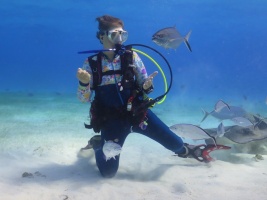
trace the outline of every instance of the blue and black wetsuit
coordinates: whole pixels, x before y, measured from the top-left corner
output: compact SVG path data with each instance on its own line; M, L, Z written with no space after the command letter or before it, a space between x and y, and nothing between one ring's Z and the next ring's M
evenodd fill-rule
M172 132L167 125L166 125L149 109L146 116L148 125L144 131L137 124L132 127L131 120L127 117L125 117L126 107L128 99L132 96L132 91L125 88L120 90L118 83L122 81L122 75L114 72L121 69L121 61L120 56L115 56L111 62L103 53L100 61L102 73L113 70L114 74L103 75L100 82L96 88L94 88L95 92L95 101L101 109L100 113L104 115L105 119L101 124L101 146L94 148L96 157L96 162L101 174L105 177L113 177L117 172L119 165L119 155L114 160L113 158L106 161L105 156L102 150L105 141L114 140L118 140L118 144L123 145L126 138L131 131L142 134L154 140L175 153L183 154L185 152L182 139ZM132 63L136 84L138 88L142 88L144 82L148 76L144 65L137 53L133 52L133 58ZM93 78L91 78L89 84L84 85L80 83L78 89L78 98L83 102L90 102L90 93L91 95L90 87L94 85ZM87 59L86 59L82 68L88 72L93 77L93 71ZM91 58L94 60L98 60L97 56ZM121 115L120 111L124 109L125 112Z
M138 125L132 126L130 122L127 117L118 117L120 116L109 117L103 124L101 131L101 144L98 148L94 148L96 161L99 170L103 177L113 177L116 173L119 167L119 155L114 159L112 158L106 161L105 156L103 153L102 148L105 141L114 140L118 141L118 144L123 145L127 136L131 131L142 134L154 140L162 145L166 148L175 153L183 153L183 143L182 139L172 132L167 125L162 122L151 110L148 110L147 115L147 119L148 124L146 129L142 130ZM118 87L114 84L111 85L102 86L97 88L96 93L95 100L99 102L102 106L102 108L113 109L118 109L122 107L122 100L125 106L131 94L130 90L123 90L118 92Z

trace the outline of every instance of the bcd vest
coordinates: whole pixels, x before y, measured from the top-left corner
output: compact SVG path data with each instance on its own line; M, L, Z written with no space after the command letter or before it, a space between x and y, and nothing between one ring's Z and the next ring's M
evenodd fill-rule
M121 69L119 70L111 70L104 72L102 70L102 60L103 52L101 52L95 55L88 57L89 64L91 68L93 77L93 84L91 87L92 90L95 90L97 86L101 84L103 75L110 75L121 74L123 77L121 83L124 89L125 88L134 89L135 83L133 67L133 52L130 47L127 48L124 54L120 55L121 65Z

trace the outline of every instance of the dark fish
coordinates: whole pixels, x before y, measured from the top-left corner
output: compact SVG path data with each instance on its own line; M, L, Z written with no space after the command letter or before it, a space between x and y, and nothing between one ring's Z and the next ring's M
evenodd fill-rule
M188 41L191 33L191 31L189 31L187 35L184 37L179 33L175 27L167 27L169 28L165 28L158 31L152 36L152 41L156 43L158 45L163 47L167 49L171 48L174 49L178 48L181 43L184 42L188 49L192 52L192 50Z

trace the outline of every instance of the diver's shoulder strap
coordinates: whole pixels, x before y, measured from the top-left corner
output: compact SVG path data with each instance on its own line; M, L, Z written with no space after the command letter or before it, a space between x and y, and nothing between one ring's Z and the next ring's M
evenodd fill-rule
M91 89L95 90L94 89L98 86L97 85L101 83L102 77L102 66L101 57L101 53L99 53L94 55L93 55L89 57L88 56L88 61L92 71L93 79L93 86L92 84Z
M121 55L120 56L121 61L122 65L122 68L121 66L123 73L127 68L128 66L133 64L133 51L131 49L132 47L131 46L127 46L126 49L125 53Z
M122 81L122 85L127 88L133 88L135 84L134 83L134 78L133 61L133 52L131 48L132 48L131 46L127 46L124 54L120 55L121 63L122 63L121 68L123 76Z

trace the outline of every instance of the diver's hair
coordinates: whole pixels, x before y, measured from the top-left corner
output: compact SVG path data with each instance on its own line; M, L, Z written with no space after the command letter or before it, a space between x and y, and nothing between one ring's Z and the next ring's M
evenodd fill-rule
M97 17L96 20L99 24L98 25L98 29L99 29L96 34L96 36L99 40L100 39L100 35L104 35L106 32L107 31L114 27L121 26L123 28L124 28L124 24L122 20L118 18L108 15L102 15L104 16Z

